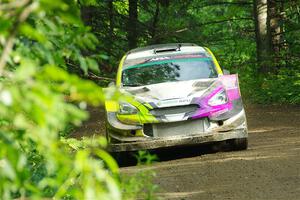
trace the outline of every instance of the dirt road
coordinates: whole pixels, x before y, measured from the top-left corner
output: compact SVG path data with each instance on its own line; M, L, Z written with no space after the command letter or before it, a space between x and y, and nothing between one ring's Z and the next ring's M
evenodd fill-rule
M258 106L246 106L249 129L249 149L245 151L233 152L224 152L212 153L207 146L202 146L187 148L181 148L171 149L167 151L155 151L161 161L150 166L145 166L139 167L133 166L121 168L122 173L131 174L139 170L146 170L150 169L156 172L155 182L159 187L158 195L166 199L191 200L189 199L218 200L232 199L241 200L300 200L300 107L292 106L285 107L279 106L270 106L266 107ZM103 112L98 109L91 109L91 120L87 122L76 132L82 135L89 135L95 133L103 133L104 129L102 122L104 118Z
M179 148L157 153L162 161L155 163L151 166L147 167L128 167L122 168L122 173L135 173L136 170L144 170L151 169L155 171L157 176L155 182L160 188L159 195L165 199L178 199L182 200L199 199L211 199L262 200L300 200L300 107L282 107L278 106L262 107L247 107L248 124L250 129L249 140L249 149L245 151L235 152L226 152L212 153L205 147Z

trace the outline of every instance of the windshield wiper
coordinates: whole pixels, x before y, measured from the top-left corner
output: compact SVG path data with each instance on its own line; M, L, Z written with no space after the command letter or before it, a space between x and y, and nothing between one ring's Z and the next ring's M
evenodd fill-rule
M123 84L123 87L135 87L142 86L144 85L138 84Z

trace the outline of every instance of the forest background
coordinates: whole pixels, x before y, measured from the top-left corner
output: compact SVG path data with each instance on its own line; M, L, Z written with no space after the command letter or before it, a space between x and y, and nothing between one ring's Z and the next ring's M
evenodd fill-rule
M106 141L103 137L78 140L68 137L71 127L78 126L88 118L87 105L99 106L104 100L103 88L114 79L119 60L126 51L136 47L159 43L190 42L211 48L223 68L239 74L242 94L246 103L277 104L300 104L300 0L189 0L108 0L104 1L90 0L1 0L0 5L0 188L0 199L22 198L39 199L46 197L60 199L135 199L136 195L144 195L150 200L155 187L148 182L148 175L142 174L140 178L135 177L125 178L120 177L117 164L105 150ZM146 160L152 160L142 153Z

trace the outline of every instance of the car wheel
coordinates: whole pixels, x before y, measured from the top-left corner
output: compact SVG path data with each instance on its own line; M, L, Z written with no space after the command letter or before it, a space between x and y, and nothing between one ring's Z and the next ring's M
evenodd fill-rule
M136 159L134 152L111 152L112 157L113 157L120 167L130 166L131 165L135 165L137 164Z
M221 141L213 143L210 147L210 151L213 153L215 153L223 151L228 151L226 147L228 146L226 141Z
M248 146L248 138L236 138L238 139L233 139L231 142L232 151L233 150L246 150Z

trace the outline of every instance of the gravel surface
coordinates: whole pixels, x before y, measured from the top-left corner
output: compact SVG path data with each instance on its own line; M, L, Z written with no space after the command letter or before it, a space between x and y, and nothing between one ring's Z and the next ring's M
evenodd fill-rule
M216 199L223 200L227 199L246 200L300 200L300 107L260 106L249 106L246 108L249 128L249 147L247 151L225 152L212 153L209 149L209 146L170 149L169 151L156 152L162 161L155 163L151 166L147 167L126 167L122 168L122 173L134 173L138 170L145 170L150 169L156 171L156 177L155 182L159 187L159 191L158 195L166 199L178 199L182 200L199 199Z
M160 162L155 163L150 166L129 166L121 168L121 172L125 174L133 174L141 170L152 170L156 172L155 184L159 185L159 192L156 194L164 199L187 200L193 199L197 200L216 199L224 200L226 199L249 200L275 200L279 199L290 200L300 200L300 106L246 106L249 130L249 147L247 151L224 152L219 152L215 153L210 146L197 146L185 148L174 148L167 150L153 151L159 156ZM91 119L82 126L79 130L74 133L74 137L89 136L95 134L103 133L104 129L103 125L104 115L103 110L98 108L91 109Z

